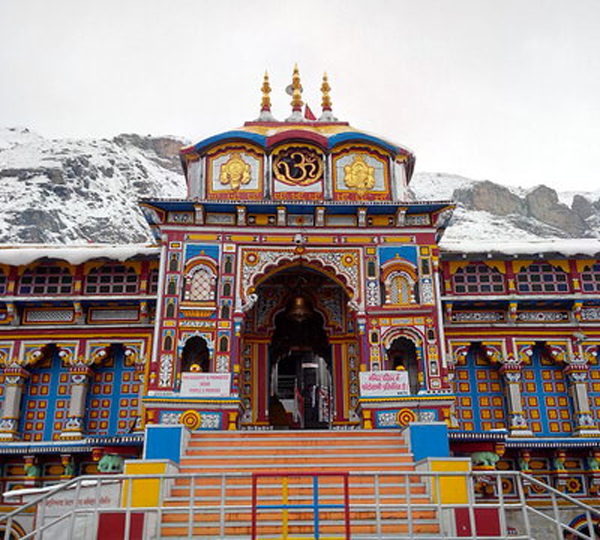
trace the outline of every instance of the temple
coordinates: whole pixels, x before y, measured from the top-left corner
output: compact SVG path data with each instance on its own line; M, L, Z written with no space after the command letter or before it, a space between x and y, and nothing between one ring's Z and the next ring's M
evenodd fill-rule
M0 361L3 381L0 438L3 489L45 485L79 475L122 471L123 461L152 456L151 427L184 425L190 432L299 431L405 430L417 426L442 426L448 456L472 457L473 468L524 471L569 495L597 505L600 481L600 242L591 240L504 244L440 243L455 207L452 201L413 201L409 189L416 156L407 147L356 129L334 117L327 76L322 83L322 113L317 119L304 106L299 73L295 68L290 88L292 109L288 118L276 120L271 110L269 79L265 74L259 118L180 150L188 191L186 199L145 200L140 203L156 239L156 246L8 247L0 248ZM543 500L546 495L531 488L529 496Z

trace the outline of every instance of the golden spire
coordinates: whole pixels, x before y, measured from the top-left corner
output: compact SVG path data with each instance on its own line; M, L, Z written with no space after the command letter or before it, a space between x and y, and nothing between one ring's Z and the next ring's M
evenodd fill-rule
M261 88L262 94L261 111L269 111L270 113L271 107L271 103L270 96L271 88L269 82L269 78L266 70L264 76L263 84Z
M301 112L303 104L302 97L302 87L300 81L300 77L298 67L295 63L293 74L292 87L292 100L291 104L292 106L292 110Z
M330 96L329 91L330 93L331 88L328 82L328 77L326 71L323 76L323 81L321 86L322 98L322 111L332 111L332 105Z

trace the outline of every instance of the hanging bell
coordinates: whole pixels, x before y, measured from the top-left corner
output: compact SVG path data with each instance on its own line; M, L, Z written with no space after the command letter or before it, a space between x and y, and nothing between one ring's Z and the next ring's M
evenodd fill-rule
M287 311L287 315L289 318L299 322L303 321L309 318L313 315L313 311L309 301L305 297L301 296L295 296L290 303Z

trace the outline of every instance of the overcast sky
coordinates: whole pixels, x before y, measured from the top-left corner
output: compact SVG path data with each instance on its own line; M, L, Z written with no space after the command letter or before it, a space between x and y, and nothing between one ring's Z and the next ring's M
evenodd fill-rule
M411 148L417 154L417 170L447 172L508 184L528 186L545 183L559 189L600 190L600 0L395 0L342 1L108 0L0 0L0 126L24 126L50 137L109 137L122 132L180 135L194 141L236 127L258 115L263 71L267 69L271 77L274 116L282 120L290 113L289 98L283 90L290 82L294 62L298 62L307 101L317 114L320 110L319 88L323 71L329 72L335 116Z

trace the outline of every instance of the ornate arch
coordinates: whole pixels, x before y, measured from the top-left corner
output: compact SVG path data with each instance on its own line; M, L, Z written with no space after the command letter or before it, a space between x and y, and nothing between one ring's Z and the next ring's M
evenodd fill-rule
M389 329L382 335L381 340L385 350L389 350L396 339L401 338L405 338L414 343L416 349L422 346L424 341L424 337L422 333L413 328L399 328L397 327Z
M248 305L258 286L275 274L285 269L300 266L318 271L331 279L345 290L352 304L358 307L363 307L361 258L360 249L332 249L316 248L310 249L299 246L295 248L263 249L252 247L241 248L241 262L238 268L238 281L241 285L241 305Z

